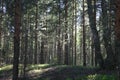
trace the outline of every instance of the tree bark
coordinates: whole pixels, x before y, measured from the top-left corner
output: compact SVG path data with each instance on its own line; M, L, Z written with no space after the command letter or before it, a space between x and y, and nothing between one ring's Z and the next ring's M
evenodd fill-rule
M61 53L61 49L62 51L61 44L60 34L61 32L61 17L60 13L61 11L60 4L60 0L59 0L58 5L58 11L59 9L58 16L59 24L57 29L58 35L57 39L58 37L57 44L57 57L58 61L57 59L58 63L59 64L63 63L61 61L61 56L62 58Z
M65 43L64 50L65 52L64 53L65 57L64 62L67 66L69 64L68 59L68 32L67 34L68 23L67 19L68 15L68 0L65 0Z
M118 80L120 79L120 0L115 0L116 11L115 14L116 15L115 18L115 53L116 63L118 70L118 75L119 79Z
M77 63L77 59L76 61L77 57L77 53L76 48L77 50L76 46L77 42L76 43L77 39L77 22L76 17L77 19L76 15L77 17L77 12L76 8L77 10L76 0L74 0L74 15L75 13L74 18L74 27L75 33L74 37L75 35L74 39L75 43L74 41L74 48L75 46L74 50L74 54L75 56L74 61L74 65L78 64Z
M25 50L24 50L24 54L23 55L24 55L24 67L23 67L23 78L26 79L27 56L28 56L28 28L27 27L29 27L29 15L27 15L28 16L28 18L27 18L26 26L25 26L25 47L24 46ZM26 26L28 26L26 27Z
M44 41L45 40L41 39L41 46L40 59L40 64L44 64L45 60L44 62Z
M14 51L13 64L13 78L11 79L15 80L19 80L18 79L19 68L18 70L19 63L19 58L20 44L20 33L21 19L21 4L20 0L14 0L15 4L15 12L14 19L15 25L14 26L15 30L14 35Z
M36 9L35 22L35 48L34 59L34 63L37 64L37 60L38 56L37 58L38 46L38 35L37 31L38 21L38 4L37 0L36 1Z
M96 27L96 7L95 6L97 5L94 5L94 8L92 5L92 0L87 0L88 10L89 20L90 26L93 36L94 43L95 51L95 56L96 66L98 63L101 68L103 67L103 59L101 54L100 43L99 35ZM97 1L95 0L94 0L95 2ZM93 12L93 10L94 10L94 11ZM92 14L94 15L91 15Z
M0 65L2 62L2 50L1 43L2 39L1 41L2 37L2 23L3 11L3 0L1 0L2 12L0 14Z
M109 25L108 24L108 18L107 9L107 5L105 4L107 4L105 0L103 0L101 1L102 13L102 19L103 31L103 35L104 45L106 49L107 56L104 62L104 68L107 69L113 69L115 66L114 59L114 55L111 43L111 37L110 33L111 35L111 30Z
M83 66L86 66L86 35L85 31L86 33L85 26L85 14L84 16L85 12L84 14L85 10L84 6L85 7L84 5L85 3L84 4L85 1L83 0L83 4L82 2L83 6L83 17L82 15L83 21Z

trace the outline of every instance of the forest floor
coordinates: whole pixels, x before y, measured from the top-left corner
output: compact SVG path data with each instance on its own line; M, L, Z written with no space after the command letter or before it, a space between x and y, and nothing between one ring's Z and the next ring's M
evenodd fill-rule
M116 71L112 70L112 71L101 70L96 68L92 68L77 66L73 66L59 65L55 66L57 65L42 64L44 65L28 65L28 67L26 69L26 79L23 79L22 75L20 75L19 76L19 80L117 80L116 75ZM6 66L0 67L0 80L13 80L11 79L12 77L12 67L13 66L10 65ZM20 72L19 70L20 74L22 73L22 69L23 69L21 65L20 70L21 68Z

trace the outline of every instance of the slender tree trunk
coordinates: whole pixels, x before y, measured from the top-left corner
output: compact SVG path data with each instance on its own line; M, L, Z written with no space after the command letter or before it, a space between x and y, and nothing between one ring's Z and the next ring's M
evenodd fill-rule
M23 56L24 54L24 61L23 74L24 79L26 79L26 73L27 61L28 49L28 28L26 28L29 27L29 14L27 20L26 26L28 26L26 27L25 28L25 48Z
M74 56L73 58L74 50L74 45L73 47L74 42L73 37L74 39L74 13L73 11L73 16L72 25L72 29L71 42L71 47L72 45L71 50L71 60L73 65L74 61L73 63L74 60ZM73 6L73 8L74 8L74 7Z
M84 16L85 12L84 14L85 10L85 7L84 9L85 6L84 7L85 2L84 0L83 1L83 66L86 66L86 35L85 31L86 33L85 26L85 14Z
M56 46L57 46L56 40L56 36L54 34L55 38L54 36L53 40L54 38L53 43L54 41L53 45L54 43L53 47L54 51L53 49L54 53L53 56L54 54L53 58L56 58L57 54L56 55L57 50ZM55 33L56 33L56 32L55 31ZM55 62L55 59L54 60Z
M75 54L74 52L75 56L74 61L74 65L78 64L77 63L76 61L78 60L76 60L77 58L76 45L77 41L76 43L77 39L76 41L77 37L77 22L76 17L77 19L76 15L77 17L77 12L76 8L77 10L76 0L74 0L74 7L75 5L74 10L74 15L75 13L74 18L74 23L75 29L74 27L75 31L75 35L74 42L75 40L74 45L75 48L74 49Z
M37 32L38 20L38 4L37 0L36 1L36 11L35 22L36 20L35 27L35 48L34 59L34 63L37 64L37 60L38 56L37 58L38 46L38 39Z
M91 38L91 65L94 66L94 45L93 38Z
M40 64L44 64L44 41L45 40L41 39L41 46L40 59Z
M14 28L15 28L14 37L14 51L13 64L13 80L18 80L18 76L19 70L18 68L19 64L19 58L20 44L20 33L21 19L21 4L20 0L14 0L15 4L15 14L14 19L15 23Z
M3 6L4 2L5 1L1 0L1 7L0 20L0 54L1 56L0 57L4 57L4 55L2 51L2 45L4 45L4 36L3 25L3 21L2 21L4 17L4 8L3 10L4 4ZM4 58L1 60L3 64L4 61Z
M27 61L27 49L28 45L28 41L27 37L28 39L27 35L27 31L25 34L25 44L24 57L24 61L23 74L25 80L26 78L26 73Z
M2 22L3 10L3 0L1 0L1 3L0 3L2 7L2 12L0 14L0 65L2 62L2 50L1 43L2 39L1 41L2 37Z
M99 36L96 26L96 0L92 0L94 1L93 10L94 10L93 13L94 14L93 18L94 22L93 20L93 25L95 26L96 30L96 34L93 33L93 38L96 37L94 36L98 36L95 38L100 39ZM100 55L101 53L100 48L100 40L98 41L99 43L98 42L99 45L95 46L95 66L97 66L97 62L98 64L97 59L97 53L96 52L97 52L96 48L99 49ZM94 45L97 44L97 43L94 43ZM95 40L93 39L94 41L95 42ZM92 3L91 2L91 4L92 4ZM98 46L98 47L97 48L97 46ZM103 64L103 63L102 62L102 64Z
M25 44L23 43L25 43L24 38L25 38L24 35L24 31L23 33L24 27L21 23L22 29L21 27L22 32L20 34L20 51L19 58L20 56L19 63L22 64L23 64L23 66L21 66L20 73L21 76L23 76L23 70L24 66L24 51L25 47L24 49ZM23 15L21 17L25 17ZM22 19L21 21L23 21L23 18Z
M61 64L61 41L60 37L61 29L60 30L61 24L61 20L60 11L61 13L60 6L60 0L59 0L58 7L59 11L58 15L59 13L59 20L58 33L58 37L57 48L57 52L58 56L57 54L58 64Z
M72 26L71 30L72 28L71 33L72 31L70 43L72 43L69 45L73 46L71 48L71 57L72 65L75 65L76 63L76 57L75 59L76 55L75 47L76 49L75 44L75 32L74 34L75 30L75 0L73 0L73 6L72 19Z
M32 25L30 25L30 50L28 51L30 51L28 59L29 63L33 64L34 62L33 49L33 43L34 45L33 40L34 42L33 33L33 29ZM31 24L31 19L30 18L30 22Z
M49 51L48 52L49 44L49 38L48 33L49 35L48 31L49 27L48 26L47 17L48 13L46 12L45 11L46 15L45 13L45 19L46 31L47 31L46 34L46 39L43 41L45 41L45 45L46 45L48 46L44 49L45 51L44 56L45 54L45 62L47 63Z
M68 23L67 19L68 15L68 0L65 0L65 44L64 48L65 46L64 50L65 52L64 53L65 57L64 62L67 66L69 64L68 59L68 35L67 30L68 32L67 28L68 30Z

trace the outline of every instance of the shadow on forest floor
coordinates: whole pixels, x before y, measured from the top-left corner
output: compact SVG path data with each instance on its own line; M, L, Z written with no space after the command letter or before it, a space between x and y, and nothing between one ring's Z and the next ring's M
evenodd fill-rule
M23 79L21 75L19 80L117 80L115 76L116 71L110 71L100 70L96 68L90 68L77 66L73 66L59 65L53 65L45 64L41 65L28 65L27 70L26 79ZM12 75L12 68L9 64L9 66L7 66L0 68L0 80L10 80L10 79ZM4 78L6 77L7 79Z
M53 67L45 69L43 73L42 71L41 75L40 73L38 77L38 75L33 77L33 75L30 80L116 80L116 78L112 75L116 72L114 71L100 71L99 69L93 68L85 68L78 66L59 66L57 67Z
M7 80L11 79L12 73L12 65L8 65L0 67L0 80Z

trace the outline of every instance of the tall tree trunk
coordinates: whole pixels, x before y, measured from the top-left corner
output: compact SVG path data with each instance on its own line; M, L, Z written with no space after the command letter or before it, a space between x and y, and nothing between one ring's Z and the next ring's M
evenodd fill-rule
M93 36L91 38L91 65L94 66L94 47Z
M115 4L116 8L115 16L116 14L115 18L116 22L115 20L115 40L116 38L115 47L115 53L116 57L115 55L117 67L118 67L119 78L120 80L120 0L115 0L115 1L116 6Z
M57 54L58 64L61 64L61 56L62 58L61 53L61 49L62 51L61 46L61 41L60 37L61 29L60 30L61 26L61 18L60 14L61 10L60 5L60 0L59 0L58 7L59 11L58 15L59 14L58 18L59 16L59 22L58 31L58 35L57 48Z
M84 11L85 13L85 8L84 3L85 5L85 0L83 0L83 4L82 2L83 6L83 17L82 15L83 23L83 66L86 66L86 34L85 31L86 33L85 26L85 17L84 13L85 15Z
M65 57L64 62L67 66L69 64L68 59L68 35L67 30L68 32L67 28L68 30L68 23L67 19L68 15L68 0L65 0L65 43L64 50L65 52L64 53Z
M31 24L30 25L30 50L28 51L30 51L28 59L29 63L31 64L35 63L34 62L33 49L34 46L32 45L34 44L33 41L34 41L33 34L33 28ZM32 20L30 18L30 24Z
M25 26L25 40L24 41L25 41L25 50L24 50L24 54L23 55L24 55L24 67L23 67L23 77L24 77L24 79L26 79L27 55L28 54L28 28L27 27L29 27L29 15L27 14L28 15L27 22L26 22L26 26ZM27 27L26 27L27 26Z
M35 23L36 21L35 26L35 48L34 59L34 63L37 64L37 60L38 56L37 58L38 46L38 39L37 32L38 20L38 4L37 0L36 1L36 10Z
M72 18L71 31L71 37L70 41L71 51L71 63L73 66L75 61L76 62L75 60L74 62L74 27L75 19L74 21L75 16L73 15L75 15L75 11L74 10L72 13ZM75 0L73 0L73 9L75 10L75 6L74 3L75 5Z
M74 0L74 15L75 13L74 18L74 23L75 35L74 42L75 40L74 45L75 48L74 49L74 56L75 54L74 63L75 66L77 62L76 63L77 54L76 49L76 45L77 41L76 43L77 39L77 22L76 17L77 19L76 15L77 17L77 12L76 8L77 10L76 0Z
M15 4L15 14L14 19L15 25L14 26L15 30L14 35L14 51L13 64L13 80L18 80L18 76L19 70L18 68L19 64L19 58L20 44L20 33L21 19L21 2L20 1L22 0L14 0Z
M44 62L44 39L42 37L41 42L41 46L40 59L40 64L44 64L45 60Z
M107 8L107 4L106 6L107 2L104 0L101 1L102 13L102 19L103 31L103 35L104 45L106 49L107 56L104 62L104 68L109 69L110 68L114 68L115 67L114 60L114 55L111 43L111 37L110 33L111 35L111 30L109 25L108 24L108 19Z
M100 43L99 35L96 27L96 14L95 16L96 12L96 8L94 5L95 8L93 8L92 4L92 0L87 0L88 10L89 20L90 26L93 36L94 44L95 50L95 54L96 66L98 63L100 67L103 67L103 58L101 54ZM95 2L97 1L95 0L94 0ZM90 15L93 14L95 15ZM93 12L93 10L94 10L94 11Z
M96 48L100 48L99 49L100 55L101 53L100 46L100 42L99 34L98 33L96 26L96 0L92 0L94 1L93 8L93 21L94 19L93 24L96 29L96 34L94 35L94 34L93 32L93 36L94 39L95 37L96 36L99 36L97 37L96 38L98 39L99 39L99 41L97 42L99 42L98 45L99 43L98 47L96 45L95 48L96 46L95 50L95 65L96 67L98 62L97 61L97 53L96 52L97 52ZM93 45L97 44L97 43L93 43L95 44ZM94 42L96 41L93 39L94 40ZM92 3L91 2L91 4L92 4Z
M74 51L74 45L73 47L74 42L73 37L74 39L73 35L74 37L74 13L73 11L73 15L72 19L73 17L72 24L72 29L71 33L72 31L71 38L71 42L70 40L71 46L71 56L72 66L74 62L73 63L74 59L73 57ZM73 7L74 9L74 6Z
M1 41L2 37L2 23L3 11L3 0L1 0L1 3L0 4L2 8L2 12L0 14L0 65L2 62L2 50L1 43L2 39Z

